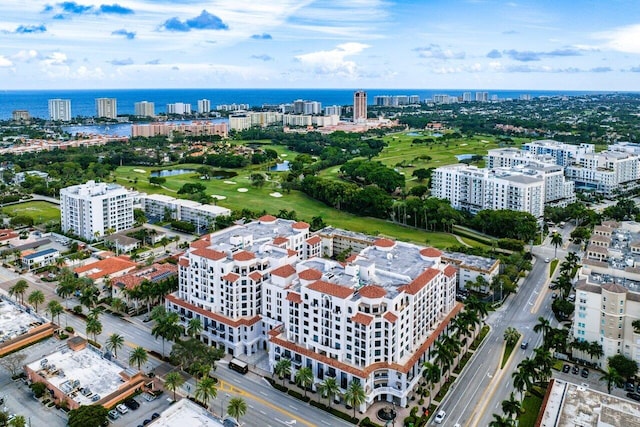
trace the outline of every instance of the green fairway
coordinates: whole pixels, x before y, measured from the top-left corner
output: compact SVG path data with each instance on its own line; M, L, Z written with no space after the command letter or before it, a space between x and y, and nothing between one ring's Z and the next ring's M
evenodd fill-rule
M58 207L51 203L43 201L30 201L4 207L2 210L3 213L11 217L22 215L31 217L36 225L45 223L49 221L60 221L60 211Z
M298 191L292 191L288 194L284 193L278 197L274 197L279 191L276 187L276 183L267 182L262 188L251 186L249 179L250 169L239 169L236 177L225 179L200 180L197 173L188 173L167 177L166 184L161 187L150 185L148 181L151 170L159 169L139 166L124 166L118 168L115 173L117 183L142 192L162 194L180 198L177 192L185 183L201 183L207 187L207 194L226 197L217 204L234 210L249 209L253 211L265 211L274 215L284 209L296 212L299 219L309 221L316 216L321 216L326 223L333 226L376 236L381 235L392 237L399 240L444 248L461 245L454 236L448 233L430 232L408 228L384 220L373 218L364 218L340 211L313 199ZM189 164L182 164L163 169L195 169L201 165ZM479 244L468 239L467 244L475 246ZM277 173L272 173L273 179L277 179ZM246 192L241 192L237 189L246 189Z

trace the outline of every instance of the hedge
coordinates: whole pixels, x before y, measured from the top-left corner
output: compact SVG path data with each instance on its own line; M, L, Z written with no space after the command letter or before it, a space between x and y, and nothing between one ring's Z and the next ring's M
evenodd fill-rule
M309 402L310 401L310 397L302 395L302 394L294 390L290 390L286 393L296 398L305 402Z

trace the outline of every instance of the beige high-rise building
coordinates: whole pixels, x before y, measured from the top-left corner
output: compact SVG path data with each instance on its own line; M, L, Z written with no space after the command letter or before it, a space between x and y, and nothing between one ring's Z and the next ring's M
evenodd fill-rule
M354 97L353 122L359 122L366 121L367 117L367 96L366 92L360 90L355 92Z
M134 112L136 116L145 117L155 117L155 106L153 102L142 101L134 103Z
M96 117L103 118L117 119L117 98L96 98Z

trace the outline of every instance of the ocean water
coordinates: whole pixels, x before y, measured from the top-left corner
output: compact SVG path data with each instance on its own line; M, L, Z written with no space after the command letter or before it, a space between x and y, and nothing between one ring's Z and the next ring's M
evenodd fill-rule
M319 101L324 106L353 104L353 90L343 89L134 89L97 89L95 90L60 90L0 91L0 120L10 119L12 111L19 109L29 111L32 117L48 118L48 100L55 98L70 99L72 116L92 117L96 114L95 99L103 97L117 98L118 114L134 114L134 102L144 101L155 102L156 113L166 111L166 104L179 102L190 103L194 112L197 108L197 99L210 99L212 108L222 104L248 104L252 106L260 106L264 104L274 104L289 103L297 99ZM446 94L454 96L461 96L463 92L472 92L472 96L478 91L488 92L490 98L495 94L499 100L510 99L518 99L523 93L533 97L562 95L573 96L589 94L597 94L602 92L504 90L454 89L364 89L367 93L369 105L373 103L374 97L378 95L417 95L423 100L432 98L434 94Z

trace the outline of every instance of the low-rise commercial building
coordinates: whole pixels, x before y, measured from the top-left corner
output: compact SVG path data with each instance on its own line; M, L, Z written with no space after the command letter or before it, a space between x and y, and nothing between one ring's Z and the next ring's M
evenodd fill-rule
M0 357L27 346L49 336L53 335L55 327L49 320L25 307L15 302L4 296L0 296Z
M49 248L45 249L36 251L32 250L27 250L22 253L20 259L21 265L29 270L32 270L51 265L53 265L60 256L60 252L54 248Z

